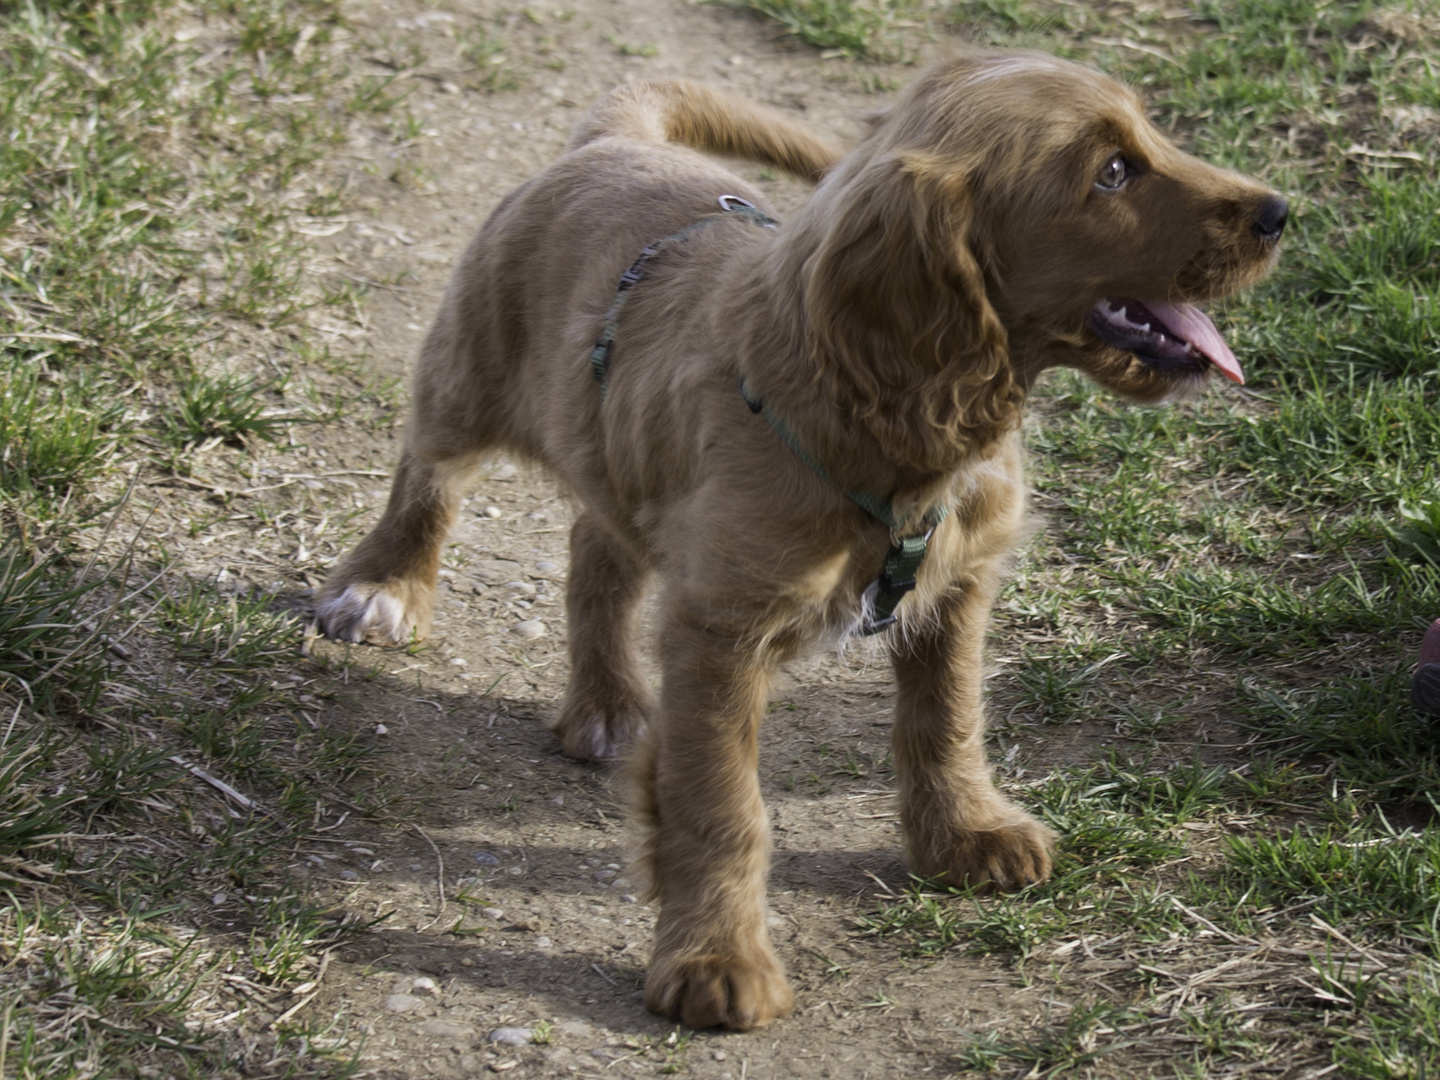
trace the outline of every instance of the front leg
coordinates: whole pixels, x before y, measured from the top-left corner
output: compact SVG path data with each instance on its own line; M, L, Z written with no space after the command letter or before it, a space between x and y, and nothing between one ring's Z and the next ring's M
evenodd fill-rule
M774 666L760 651L703 625L703 620L671 615L663 634L663 682L657 720L645 745L640 780L642 807L650 828L643 857L650 874L652 896L660 905L655 944L644 991L650 1009L694 1028L721 1026L745 1031L788 1013L794 1000L769 939L765 893L769 859L768 823L758 784L758 727Z
M995 786L985 752L981 688L984 636L999 577L988 575L958 583L921 627L904 627L895 633L890 650L898 688L892 751L898 778L902 829L913 872L957 886L991 886L1009 890L1038 882L1049 876L1054 834L1002 795Z

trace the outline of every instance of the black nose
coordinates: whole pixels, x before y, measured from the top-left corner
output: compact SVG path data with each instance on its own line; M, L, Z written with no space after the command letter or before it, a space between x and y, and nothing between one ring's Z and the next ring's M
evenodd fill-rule
M1280 196L1269 196L1262 202L1254 224L1254 230L1261 239L1267 241L1276 241L1281 237L1288 219L1288 202Z

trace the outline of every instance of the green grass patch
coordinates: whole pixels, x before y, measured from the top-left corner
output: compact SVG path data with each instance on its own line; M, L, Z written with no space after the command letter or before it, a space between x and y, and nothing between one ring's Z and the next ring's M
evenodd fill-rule
M738 4L773 19L801 41L820 48L830 57L847 57L875 60L893 60L901 58L906 52L905 31L914 27L922 6L913 0L739 0Z
M1440 973L1434 965L1427 965L1397 981L1363 977L1340 983L1338 987L1361 1011L1364 1024L1353 1030L1340 1030L1334 1057L1346 1075L1371 1080L1390 1080L1395 1077L1433 1075L1434 1063L1440 1059Z
M358 317L359 287L305 272L313 241L347 205L327 158L362 125L398 146L411 130L397 87L355 71L339 6L320 0L220 0L174 5L101 2L6 5L0 12L0 473L0 885L10 890L0 918L0 1069L6 1076L341 1075L354 1067L354 1034L322 1025L254 1023L257 999L236 994L224 971L272 991L275 1004L316 973L320 954L355 928L322 910L285 872L303 828L325 813L340 783L364 769L374 745L321 715L329 678L296 657L297 623L263 590L183 575L156 534L177 526L164 485L202 496L181 527L193 536L229 519L214 480L186 480L220 470L230 486L267 486L251 455L293 440L299 421L343 409L363 419L379 392L358 368L330 357L314 317ZM255 511L315 543L331 522L301 497ZM222 924L214 897L228 897Z
M1348 825L1323 828L1301 826L1281 835L1230 838L1226 864L1235 877L1230 889L1245 896L1247 905L1281 907L1301 903L1331 925L1346 927L1368 938L1403 937L1433 953L1440 944L1440 829L1397 829L1381 814Z

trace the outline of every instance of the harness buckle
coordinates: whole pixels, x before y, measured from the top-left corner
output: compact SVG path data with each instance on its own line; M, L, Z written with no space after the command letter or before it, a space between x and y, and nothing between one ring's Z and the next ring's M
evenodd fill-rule
M618 291L623 292L637 283L645 276L645 263L658 252L658 248L652 244L643 249L640 255L626 270L620 278ZM613 305L611 311L615 310Z
M890 538L892 547L904 548L907 543L918 542L922 546L927 545L935 530L935 525L930 525L923 534L918 534L903 536L899 534L896 528L890 528Z

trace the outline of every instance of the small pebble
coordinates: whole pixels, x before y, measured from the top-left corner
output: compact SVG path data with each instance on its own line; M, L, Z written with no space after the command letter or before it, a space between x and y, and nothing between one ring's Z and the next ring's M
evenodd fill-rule
M549 949L553 947L553 941L547 936L542 935L536 938L534 942L535 947L539 949Z
M485 866L494 866L498 865L500 861L498 857L488 852L482 851L478 851L473 854L473 859L477 864Z
M505 912L501 909L494 907L486 907L481 910L482 916L493 920L499 920L504 918Z
M411 988L413 993L426 993L435 996L439 996L440 990L436 982L431 978L422 976L414 979Z
M621 895L620 899L622 903L632 904L637 902L637 899L635 895L626 893Z
M388 726L382 723L378 723L375 728L375 734L378 736L383 736L388 734Z
M533 1033L531 1029L512 1027L503 1027L492 1031L488 1037L488 1041L495 1044L520 1047L530 1044Z
M402 1014L422 1008L425 1003L422 998L409 994L396 993L388 996L384 1002L384 1007L389 1011Z
M359 875L353 870L346 869L340 871L340 876L343 880L350 881L356 881L359 879Z
M463 667L468 666L468 660L460 657L454 657L449 662L450 666Z
M218 892L212 896L212 904L217 906L225 904L227 898L225 893L221 892Z
M490 519L497 519L502 516L502 512L498 506L489 505L484 508L483 512L483 516Z
M546 560L536 561L535 568L539 573L551 573L559 569L559 564Z
M525 639L536 639L545 635L546 629L544 623L538 620L523 620L512 626L511 632Z

